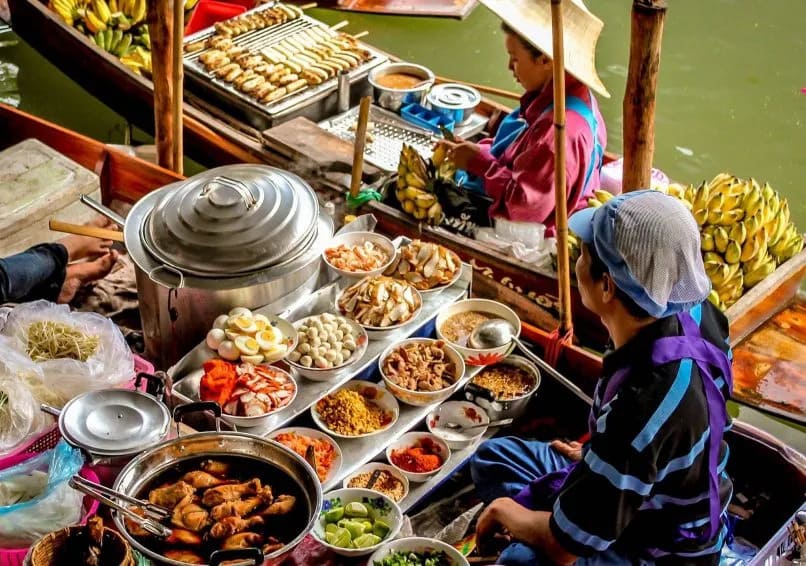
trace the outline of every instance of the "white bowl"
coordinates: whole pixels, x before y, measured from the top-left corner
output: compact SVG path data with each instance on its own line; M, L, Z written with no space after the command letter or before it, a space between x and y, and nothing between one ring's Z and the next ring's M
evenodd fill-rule
M418 307L409 319L399 324L382 327L364 325L356 321L366 331L367 335L370 340L385 340L392 336L399 331L405 329L414 324L422 310L423 302L422 295L412 285L411 287L418 300ZM345 287L338 295L336 299L336 312L345 317L350 319L350 316L340 309L339 304L341 297L349 287Z
M403 487L403 494L396 502L402 501L408 495L409 489L409 484L408 480L398 469L391 465L379 462L369 462L344 478L343 483L343 488L354 489L349 486L350 481L357 476L364 473L371 473L377 470L381 470L385 471L399 480ZM373 489L370 491L377 491Z
M287 358L285 362L298 373L309 380L316 381L327 381L337 376L363 358L367 348L368 342L368 338L367 333L361 325L343 315L338 315L343 317L346 321L356 332L358 336L356 340L357 348L347 362L337 367L323 369L314 367L307 367L302 365ZM296 340L298 343L298 333L295 331L309 320L319 315L315 315L298 320L293 324Z
M349 439L362 438L377 435L391 428L398 420L400 409L398 402L390 392L376 384L362 380L351 380L338 390L346 389L358 391L364 396L373 399L371 400L387 413L391 415L391 420L387 425L369 433L353 436L341 434L330 429L320 417L317 408L317 402L311 408L311 415L315 423L321 430L330 435L340 438ZM367 393L374 396L374 398L368 397Z
M412 537L394 540L385 544L370 557L367 563L370 566L375 564L394 552L419 552L417 553L441 551L445 553L448 557L452 566L469 566L467 559L455 548L439 540L421 537Z
M339 555L347 557L359 557L371 554L396 537L403 523L403 515L399 507L391 498L374 491L357 488L345 488L332 491L323 496L323 505L318 519L314 526L312 533L317 542ZM360 502L367 506L374 519L381 519L387 523L391 529L388 535L379 543L373 546L360 549L340 548L327 543L325 539L325 513L335 507L344 506L353 502Z
M463 449L477 441L487 430L486 426L466 432L457 430L453 430L440 425L444 423L453 423L465 426L486 425L491 421L485 410L477 405L466 401L447 401L427 415L426 422L429 431L444 440L453 451Z
M268 321L280 331L284 337L282 341L287 347L285 352L268 356L260 352L264 357L261 364L270 364L282 360L297 347L297 334L292 324L284 319L271 314L264 314ZM229 331L242 336L254 336L254 334L250 334L238 331ZM209 351L214 352L216 357L220 357L217 351L210 348L205 344ZM242 361L242 356L234 362ZM256 311L252 314L263 314Z
M338 275L344 278L354 280L360 279L367 276L373 276L382 274L389 266L395 258L397 251L394 245L390 239L380 234L374 232L361 231L357 232L350 232L341 234L334 237L329 245L322 254L322 258L329 269ZM388 259L382 266L372 270L366 271L351 271L338 268L332 265L327 258L327 250L343 245L351 247L363 244L368 241L371 242L384 250L388 254Z
M423 343L427 344L439 342L430 338L410 338L396 343L388 347L381 355L378 360L378 367L386 386L398 400L410 405L422 407L445 401L465 383L465 364L460 354L445 341L443 346L449 359L453 362L456 368L456 381L450 386L437 391L414 391L396 384L385 373L383 369L385 359L399 348L410 344Z
M300 427L289 427L273 431L269 436L270 439L276 440L279 435L286 433L292 433L327 442L334 448L334 458L330 469L326 478L320 481L323 485L333 480L338 474L341 468L343 460L343 456L340 448L333 438L321 431L312 428ZM300 455L304 458L306 456Z
M446 249L447 252L453 255L458 268L449 282L429 289L417 289L424 299L429 296L435 296L453 285L459 278L462 272L462 262L460 257L453 251L438 244L434 244ZM405 280L398 276L396 271L388 276L398 279ZM396 251L399 255L405 247L403 246Z
M392 466L403 474L412 483L421 483L426 481L437 475L444 467L450 459L450 449L445 441L439 437L431 433L425 432L410 432L403 435L387 447L386 452L387 459ZM438 453L442 460L442 464L437 468L429 472L420 473L410 472L394 464L391 457L393 452L403 449L411 447L419 446L424 439L428 439L434 443Z
M521 323L517 314L510 308L498 302L485 299L465 299L448 305L440 310L435 321L437 337L443 340L455 348L462 356L467 365L478 366L485 366L497 363L504 359L514 348L512 342L495 348L481 349L476 349L461 345L447 339L441 332L441 328L445 321L452 316L459 313L472 311L484 313L490 315L494 318L501 318L510 322L515 330L515 337L519 337L521 329Z
M288 377L294 385L294 391L291 400L282 407L270 412L255 416L237 416L224 413L222 407L222 419L226 422L239 428L249 428L258 427L264 425L270 418L291 406L294 402L299 390L299 386L292 376L287 372L276 366L271 366L272 370L280 372L288 376ZM204 369L199 369L190 373L174 384L172 391L173 396L184 402L195 402L201 400L200 395L200 381L204 374ZM231 362L236 364L241 362Z

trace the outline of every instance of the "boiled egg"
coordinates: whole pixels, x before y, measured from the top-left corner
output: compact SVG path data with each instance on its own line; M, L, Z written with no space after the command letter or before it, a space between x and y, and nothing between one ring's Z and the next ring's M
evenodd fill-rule
M231 317L241 315L247 316L251 318L253 317L252 312L248 308L242 307L236 307L229 311L228 315Z
M253 318L256 325L258 329L258 332L262 331L271 326L271 322L265 315L259 314L255 314Z
M244 314L230 316L227 323L230 328L246 334L254 334L258 329L253 318Z
M242 362L250 363L256 365L262 363L264 360L264 356L261 354L254 355L242 355L240 358Z
M258 332L255 336L255 338L261 350L268 350L273 346L281 342L283 337L281 332L275 327L270 326L263 330Z
M287 352L288 348L286 344L274 344L270 348L262 350L262 352L266 359L274 361L279 359L283 357Z
M213 329L226 329L227 323L229 316L224 314L218 316L215 320L213 324Z
M211 349L216 350L220 347L221 343L225 341L227 337L225 331L220 328L212 328L208 333L206 337L206 342L207 346Z
M240 336L235 339L234 344L240 354L250 356L257 355L260 350L258 343L254 338L247 336Z
M225 360L232 361L238 360L241 354L241 353L232 341L227 340L222 342L217 350L220 357Z
M229 340L234 341L237 337L241 336L241 333L231 330L227 329L229 330L225 330L225 335L227 340Z

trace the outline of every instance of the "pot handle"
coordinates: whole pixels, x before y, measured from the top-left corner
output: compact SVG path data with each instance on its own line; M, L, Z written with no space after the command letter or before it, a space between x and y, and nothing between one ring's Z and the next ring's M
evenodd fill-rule
M166 389L165 379L155 374L150 374L145 372L141 372L137 374L134 384L135 389L139 390L140 387L143 380L148 381L145 392L158 400L164 397Z
M478 385L474 383L470 382L465 387L465 391L475 397L478 397L488 401L488 402L492 403L497 402L494 393L490 390L484 387Z
M181 434L179 425L185 415L189 413L204 411L211 411L215 416L216 432L221 432L220 424L222 413L221 407L217 402L211 401L199 401L180 405L174 408L173 413L173 418L176 424L177 433L177 437L181 437Z
M82 194L78 197L80 202L116 223L122 228L125 226L125 218L111 210L111 209L107 207L85 194Z
M243 559L251 562L241 562L239 565L248 566L259 566L263 564L264 560L263 552L258 548L254 547L250 548L223 550L219 550L211 554L209 560L209 566L218 566L226 561Z
M156 267L146 274L153 283L162 284L155 280L155 274L161 271L165 271L171 274L177 275L179 279L179 283L174 289L180 289L184 288L185 284L184 276L182 272L172 267L165 265L161 265Z
M214 199L215 191L220 186L228 187L234 190L239 194L245 205L248 211L257 205L257 199L249 190L248 186L241 181L223 176L216 176L203 187L198 198L205 198L215 206L228 206L233 203L227 202L216 203Z
M59 418L61 414L61 410L49 405L43 403L40 406L40 410L57 418Z

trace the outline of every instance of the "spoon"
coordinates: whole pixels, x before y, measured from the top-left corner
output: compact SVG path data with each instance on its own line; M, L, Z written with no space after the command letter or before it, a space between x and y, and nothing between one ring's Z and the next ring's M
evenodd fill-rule
M449 422L445 423L444 427L453 431L460 432L464 432L475 429L485 427L492 427L505 426L511 424L513 421L512 417L491 422L487 424L482 424L467 426L463 426L457 423Z
M529 350L515 335L515 330L510 322L500 318L486 321L475 328L468 340L468 345L475 349L488 349L500 347L512 342L533 362L590 406L594 403L591 398L575 384L538 356Z

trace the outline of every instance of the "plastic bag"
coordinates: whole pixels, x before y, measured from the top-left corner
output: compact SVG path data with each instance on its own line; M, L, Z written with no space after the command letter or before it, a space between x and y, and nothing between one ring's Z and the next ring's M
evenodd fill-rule
M31 500L7 505L0 504L0 548L16 548L28 546L49 532L56 531L79 522L82 515L83 495L69 486L68 482L71 477L79 472L85 462L80 451L61 441L56 447L7 470L0 471L0 485L30 480L25 477L41 472L46 472L48 476L47 483L43 492ZM7 491L15 491L13 486Z
M0 455L9 453L26 441L42 433L52 425L52 418L41 411L39 407L40 403L35 397L23 381L13 374L3 372L0 363Z
M70 326L88 335L98 336L99 341L97 349L85 362L67 358L44 361L35 363L41 373L43 384L63 399L57 406L61 407L67 400L87 391L117 386L131 379L134 373L134 359L121 332L111 320L95 313L73 312L65 305L59 305L45 301L36 301L15 307L9 316L3 331L15 349L27 356L28 328L37 321L52 321Z

